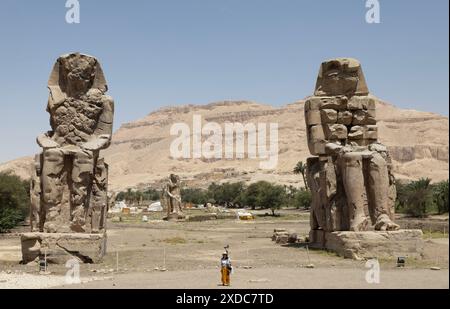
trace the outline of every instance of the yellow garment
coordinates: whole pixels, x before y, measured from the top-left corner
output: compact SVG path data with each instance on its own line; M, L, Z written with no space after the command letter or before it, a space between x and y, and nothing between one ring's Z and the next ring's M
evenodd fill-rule
M225 286L229 286L230 284L230 270L227 266L223 266L221 269L222 280L222 284Z

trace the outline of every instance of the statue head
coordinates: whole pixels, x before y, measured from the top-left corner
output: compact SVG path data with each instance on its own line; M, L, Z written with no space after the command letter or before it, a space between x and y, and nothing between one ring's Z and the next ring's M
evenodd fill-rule
M82 55L77 54L73 54L60 59L60 78L63 77L64 78L63 82L65 82L66 89L68 93L78 94L82 94L87 92L92 86L95 75L95 69L96 61L94 58Z
M59 57L55 64L49 80L48 86L51 92L53 99L57 101L63 96L74 97L78 97L88 92L91 88L95 88L105 92L107 91L107 84L100 63L94 57L78 53L72 53Z
M170 181L173 183L178 183L179 181L179 176L178 176L174 174L170 174Z
M355 95L360 96L368 95L369 93L361 66L360 62L358 60L349 58L336 58L338 59L329 60L322 63L317 81L315 92L315 96L344 96L351 97Z

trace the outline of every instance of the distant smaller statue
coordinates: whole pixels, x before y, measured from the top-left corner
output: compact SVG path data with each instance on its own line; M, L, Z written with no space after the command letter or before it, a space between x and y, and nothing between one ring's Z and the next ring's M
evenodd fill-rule
M182 219L184 218L182 207L181 192L181 184L180 177L172 173L169 177L168 181L164 187L162 191L162 203L163 207L167 210L167 220L171 220Z

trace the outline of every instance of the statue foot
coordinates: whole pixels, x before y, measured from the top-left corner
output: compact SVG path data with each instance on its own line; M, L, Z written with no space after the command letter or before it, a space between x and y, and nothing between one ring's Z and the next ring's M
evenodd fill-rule
M58 231L57 227L56 226L53 222L46 222L44 225L44 231L47 233L57 233Z
M375 225L375 230L380 231L395 231L400 229L400 226L394 223L386 214L383 214L379 216Z
M85 227L85 223L86 223L84 219L80 218L78 219L74 218L71 223L70 226L70 230L77 233L85 233L86 231Z
M364 216L361 216L356 219L353 220L350 225L350 231L366 231L368 228L369 223L369 219L368 218Z

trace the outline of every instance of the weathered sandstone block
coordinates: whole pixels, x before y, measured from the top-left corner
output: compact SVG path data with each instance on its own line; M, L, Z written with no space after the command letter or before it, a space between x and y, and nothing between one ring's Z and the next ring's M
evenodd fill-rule
M60 264L64 264L69 260L73 258L77 259L82 263L97 263L101 262L106 252L106 243L107 237L105 233L99 234L65 233L25 233L21 235L22 253L22 263L28 263L34 261L39 258L42 259L46 258L48 263Z
M314 243L313 247L329 250L335 252L342 257L354 259L387 258L405 257L412 258L421 258L423 253L424 247L423 234L421 230L378 231L374 231L354 232L348 231L326 232L318 230L312 230L310 233L310 240Z
M340 111L338 114L338 116L337 123L342 124L347 126L351 125L351 124L353 120L353 116L352 112L348 111Z
M321 112L321 122L324 124L335 124L337 120L337 117L338 113L336 110L332 109L322 109Z

